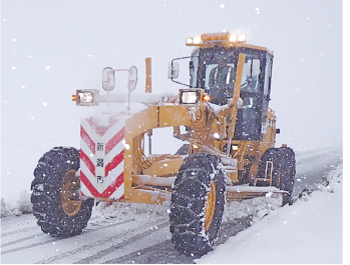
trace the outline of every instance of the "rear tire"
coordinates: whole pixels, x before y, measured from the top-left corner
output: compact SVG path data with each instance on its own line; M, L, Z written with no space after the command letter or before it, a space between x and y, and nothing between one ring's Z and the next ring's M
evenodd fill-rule
M31 185L32 194L31 195L31 201L33 205L33 213L37 220L37 224L41 227L42 231L54 237L69 237L79 235L86 226L91 214L94 201L92 199L82 200L79 196L79 192L80 182L75 173L79 168L79 150L74 148L62 147L55 147L41 157L34 172L35 177Z
M170 230L174 246L179 252L188 256L199 257L212 250L212 247L216 240L220 229L224 213L226 194L225 176L219 160L216 156L208 154L190 154L184 161L180 168L175 181L169 217L170 221Z
M290 148L286 147L280 148L272 148L267 150L263 155L260 162L259 169L259 176L264 178L266 165L267 161L271 161L273 164L272 181L272 185L281 190L289 192L286 194L284 194L283 199L282 206L291 201L291 197L293 192L295 179L296 169L295 155L294 151ZM264 182L257 182L262 184Z

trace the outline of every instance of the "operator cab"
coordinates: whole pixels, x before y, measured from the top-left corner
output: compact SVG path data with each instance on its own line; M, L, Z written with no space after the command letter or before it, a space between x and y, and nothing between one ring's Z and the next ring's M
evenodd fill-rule
M210 102L220 106L228 104L229 100L232 99L236 80L241 80L240 89L240 96L243 106L238 109L234 140L249 140L258 141L262 139L262 135L265 131L265 122L270 98L270 94L273 54L264 48L245 44L244 42L230 42L228 33L224 33L219 36L224 36L224 41L219 41L220 37L216 37L213 41L204 42L197 44L198 48L195 49L191 55L190 68L190 88L203 88L207 94L211 97ZM237 75L237 67L239 54L245 54L245 61L241 79ZM204 39L202 34L202 40Z

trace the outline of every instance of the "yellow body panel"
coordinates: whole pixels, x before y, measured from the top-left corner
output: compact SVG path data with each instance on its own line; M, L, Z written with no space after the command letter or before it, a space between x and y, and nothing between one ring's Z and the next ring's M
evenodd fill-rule
M262 141L234 140L237 115L246 55L240 52L238 59L232 99L228 105L215 113L211 105L202 100L204 89L195 89L200 95L199 102L195 104L163 103L149 105L148 108L131 116L126 120L125 131L124 172L124 186L125 192L123 201L141 203L169 203L171 199L172 186L185 156L166 154L157 156L153 155L145 156L145 136L152 135L152 130L157 128L170 127L174 128L173 136L189 144L189 154L203 152L213 154L222 158L222 162L225 168L226 175L233 185L237 185L240 180L240 174L249 168L247 173L252 180L258 175L259 163L262 155L266 150L274 146L276 130L275 126L276 118L272 109L267 112L265 124L265 130ZM260 190L249 190L245 191L229 189L227 195L227 200L239 200L264 195L268 191ZM235 43L223 41L220 45L224 47L243 47L273 54L265 48L246 44L242 42ZM151 93L151 76L150 57L146 61L146 92ZM219 44L207 42L196 45L200 48L214 47ZM188 128L187 132L181 134L180 126Z
M145 175L156 176L164 176L175 175L178 171L183 161L182 157L177 158L175 157L173 158L166 158L162 160L152 163L152 165L148 168L143 169L142 173Z

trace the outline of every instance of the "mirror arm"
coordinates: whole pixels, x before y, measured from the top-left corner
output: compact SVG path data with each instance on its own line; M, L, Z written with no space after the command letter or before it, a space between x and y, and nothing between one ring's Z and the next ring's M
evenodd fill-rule
M185 86L190 87L190 85L186 84L176 81L172 78L171 77L171 81L174 81L172 82L177 83Z

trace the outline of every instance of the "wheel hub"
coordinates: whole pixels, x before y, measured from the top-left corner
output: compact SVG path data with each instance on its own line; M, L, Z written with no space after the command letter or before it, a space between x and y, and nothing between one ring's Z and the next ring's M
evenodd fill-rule
M62 208L66 215L71 216L73 216L77 214L80 209L81 206L83 201L80 197L79 194L79 190L80 186L79 179L75 174L76 170L72 169L72 170L67 171L63 179L63 183L61 191L61 202Z

